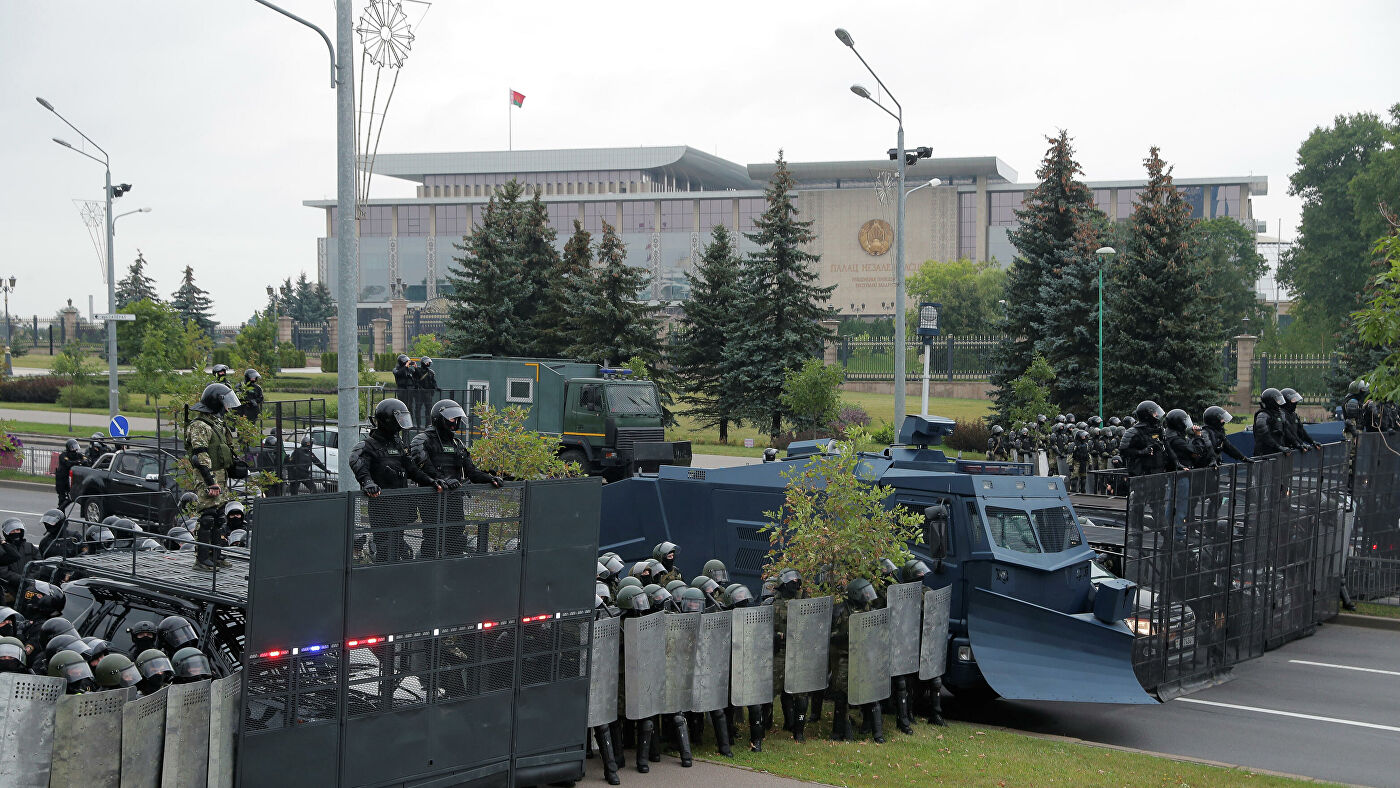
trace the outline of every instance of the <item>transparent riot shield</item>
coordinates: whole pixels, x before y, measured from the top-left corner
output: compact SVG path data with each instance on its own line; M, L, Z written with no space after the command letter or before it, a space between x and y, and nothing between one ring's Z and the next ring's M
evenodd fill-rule
M906 675L918 672L920 659L920 641L924 586L921 581L891 585L886 590L887 607L890 615L890 670L892 675Z
M773 679L773 658L774 610L772 606L763 605L755 607L740 608L733 610L730 664L730 703L737 706L749 706L772 702L774 696Z
M168 688L163 688L148 696L127 703L122 711L121 768L121 788L158 788L161 784L161 769L163 756Z
M667 624L665 712L669 713L690 711L690 706L693 687L696 642L698 637L701 613L669 613L665 615Z
M850 615L849 622L848 702L853 706L883 700L891 695L890 666L889 610L881 609Z
M666 668L666 640L667 622L664 614L654 613L649 615L623 620L623 631L625 712L628 719L637 720L658 715L664 711Z
M696 712L706 712L722 709L727 706L730 693L730 671L732 616L734 611L720 611L702 615L695 650L694 674L690 710Z
M167 688L166 724L161 776L163 788L183 788L206 785L208 776L208 753L210 722L210 680L172 686Z
M788 693L802 693L825 689L827 685L828 659L833 599L829 596L811 599L796 599L787 601L787 629L785 639L784 685L782 691Z
M919 658L919 676L922 681L942 676L946 670L947 648L949 629L951 594L951 586L942 588L925 590L923 594L923 609L922 634Z
M593 637L591 649L588 718L588 727L611 723L617 718L618 670L621 622L617 617L606 616L593 622Z
M49 782L57 703L64 695L66 684L62 678L5 673L0 675L0 786L20 788L47 788Z

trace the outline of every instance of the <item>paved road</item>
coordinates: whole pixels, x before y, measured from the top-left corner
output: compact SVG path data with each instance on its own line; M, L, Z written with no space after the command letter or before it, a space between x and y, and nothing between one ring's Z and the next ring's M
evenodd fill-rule
M70 424L70 415L65 411L53 411L0 408L0 419L66 425ZM75 413L71 415L71 422L74 426L84 430L89 429L106 433L110 420L106 415ZM156 419L149 417L128 416L131 430L155 432L156 427Z
M1315 635L1287 645L1234 669L1235 680L1159 706L1137 706L997 701L974 711L949 707L958 718L1032 731L1367 786L1400 786L1400 657L1400 633L1339 625L1323 625Z
M23 488L6 484L0 483L0 521L16 516L26 524L26 538L37 545L44 532L39 520L43 513L57 504L57 497L50 484L42 489ZM75 507L70 513L76 513Z

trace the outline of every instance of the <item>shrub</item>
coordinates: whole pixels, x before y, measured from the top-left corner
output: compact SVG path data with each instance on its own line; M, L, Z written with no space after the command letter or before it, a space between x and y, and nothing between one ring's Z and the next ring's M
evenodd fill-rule
M953 434L944 440L944 445L950 449L962 451L985 452L990 434L990 428L982 418L970 420L957 419Z
M213 349L211 363L214 364L223 364L231 367L235 366L232 349L228 347L222 347Z
M839 387L842 381L842 370L837 366L828 367L819 359L809 359L802 367L786 372L780 399L798 433L815 433L821 425L828 424L836 418L839 412Z
M289 343L283 343L277 347L278 364L280 368L301 368L306 366L306 353L298 349L293 345Z
M71 385L71 380L55 376L44 376L40 377L27 377L9 378L0 383L0 401L14 402L53 403L57 402L62 389Z
M437 359L445 354L445 348L442 342L433 334L420 334L415 339L408 353L416 357L426 356Z
M274 386L278 392L314 394L335 395L337 391L335 383L309 378L291 376L279 378Z
M558 456L560 442L558 438L536 432L523 426L528 410L512 406L498 411L485 403L480 403L471 412L480 419L483 436L473 442L472 453L475 464L500 476L520 480L584 476L579 464L563 462Z
M887 445L893 444L896 436L896 430L892 424L881 422L879 426L871 430L870 435L872 441L878 444Z
M109 403L107 388L102 386L87 385L72 385L64 387L58 396L56 403L64 407L106 409ZM118 407L124 411L131 407L130 393L119 390Z
M321 372L332 373L338 372L338 353L334 352L324 352L321 356ZM359 357L359 371L365 371L365 359L362 353Z
M861 427L868 427L871 423L871 418L864 408L856 405L842 405L835 420L829 426L831 431L836 435L843 438L849 435L852 428Z
M397 365L397 357L399 353L390 351L392 352L378 353L374 354L373 359L373 368L377 371L392 371Z

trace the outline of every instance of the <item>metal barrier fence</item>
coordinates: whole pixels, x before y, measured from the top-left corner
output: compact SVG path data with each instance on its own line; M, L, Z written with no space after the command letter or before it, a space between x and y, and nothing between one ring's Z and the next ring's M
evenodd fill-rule
M598 480L579 479L464 488L450 495L422 489L386 490L373 500L359 493L274 498L259 502L249 588L245 663L247 682L239 743L239 785L285 784L287 774L312 775L328 784L540 784L582 777L593 603L588 594L595 566L601 490Z
M22 446L17 448L12 452L6 452L0 453L0 468L14 471L19 473L52 478L60 450L55 448Z
M979 336L959 337L936 337L931 347L930 372L932 379L945 381L966 380L987 380L993 369L992 352L1005 338L993 336ZM893 338L857 339L842 337L837 340L837 357L848 381L877 381L893 379ZM906 367L908 381L922 380L922 361L923 345L916 339L906 344Z
M1124 538L1124 576L1139 585L1134 624L1139 635L1134 654L1134 666L1144 687L1155 688L1165 698L1214 679L1229 667L1310 632L1317 623L1337 614L1347 530L1351 521L1347 445L1338 443L1307 454L1277 455L1252 464L1238 464L1131 479ZM1388 515L1393 526L1400 510L1391 507ZM1363 444L1380 436L1363 436Z
M1303 404L1328 406L1332 403L1333 395L1326 382L1327 374L1339 364L1337 354L1323 355L1277 354L1260 353L1254 360L1254 373L1252 377L1252 386L1255 394L1269 387L1281 388L1292 387L1304 396Z

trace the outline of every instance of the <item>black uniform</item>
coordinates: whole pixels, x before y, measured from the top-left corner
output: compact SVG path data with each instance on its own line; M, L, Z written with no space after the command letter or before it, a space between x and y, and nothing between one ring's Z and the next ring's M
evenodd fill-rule
M454 432L431 426L414 437L409 450L412 461L428 476L450 482L444 522L448 524L442 529L447 555L461 555L470 551L468 547L474 535L467 535L463 529L466 492L455 488L462 482L499 484L499 478L477 468L472 461L466 444ZM424 557L435 557L437 546L426 530L423 546Z
M239 394L242 403L234 412L255 423L258 419L265 401L263 389L257 381L249 381L241 388Z
M438 386L436 375L429 361L426 367L422 361L412 374L413 384L413 413L416 423L427 425L429 419L428 414L431 406L436 399Z
M70 482L69 473L73 467L87 465L88 461L82 452L75 448L66 448L59 456L55 473L55 489L58 499L58 508L62 508L69 503Z
M1255 443L1254 456L1262 456L1284 452L1293 449L1293 444L1285 430L1282 410L1266 409L1256 410L1253 431Z
M0 540L0 582L8 592L17 596L26 570L30 562L39 558L39 552L36 546L24 539L22 535L18 538Z
M1215 464L1215 454L1207 440L1198 435L1186 433L1168 428L1162 433L1171 457L1174 461L1188 468L1198 468L1209 467Z
M325 465L316 455L312 447L298 446L292 453L286 467L290 494L297 494L300 486L304 485L309 493L315 493L315 487L312 481L311 469L313 465L320 468L324 472L328 471Z
M394 377L395 385L398 394L405 399L411 399L415 388L414 379L414 368L409 365L406 357L402 357L392 372Z
M1128 472L1129 476L1143 476L1161 473L1169 469L1175 469L1177 463L1168 453L1168 449L1162 438L1160 426L1139 422L1125 432L1119 444L1119 451Z
M1220 462L1222 453L1231 457L1240 462L1248 462L1250 458L1243 454L1240 450L1227 440L1224 429L1215 427L1207 423L1203 428L1202 437L1205 438L1212 451L1216 465Z
M411 481L421 486L434 487L436 481L412 462L396 431L391 433L377 427L351 451L349 466L361 488L370 496L369 511L372 528L377 529L374 538L377 562L394 562L413 559L413 552L399 531L389 532L378 529L400 528L414 519L413 507L401 502L396 503L375 497L380 490L407 488Z

